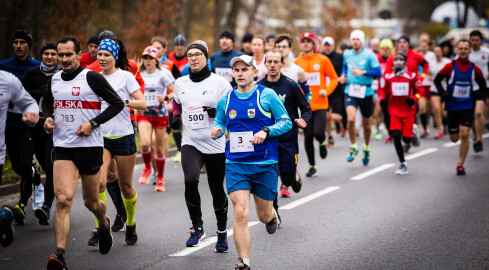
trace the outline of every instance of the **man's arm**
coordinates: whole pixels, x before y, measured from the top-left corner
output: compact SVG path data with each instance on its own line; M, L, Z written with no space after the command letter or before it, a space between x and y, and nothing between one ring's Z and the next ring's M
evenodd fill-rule
M225 112L228 95L225 95L221 96L217 105L216 112L216 116L214 120L214 122L213 129L211 134L212 138L216 139L222 137L224 134L225 129L226 131L226 117Z
M335 89L338 84L338 77L334 68L329 58L325 57L326 58L324 62L326 64L324 65L325 71L325 75L329 77L330 78L330 82L326 89L328 97Z
M292 122L282 102L274 91L270 89L265 89L262 94L260 100L264 106L265 111L271 111L271 115L272 115L276 122L276 123L268 127L269 129L269 136L278 136L287 132L292 128Z
M302 93L301 89L296 86L297 87L294 87L295 100L299 101L298 102L298 106L301 112L301 119L305 121L304 122L308 123L310 121L311 117L312 114L310 105L308 101L304 95Z
M93 121L100 125L108 121L119 113L124 108L124 104L122 100L110 85L101 74L91 71L87 73L87 82L94 93L95 93L108 103L109 105L106 110L105 110L92 120Z

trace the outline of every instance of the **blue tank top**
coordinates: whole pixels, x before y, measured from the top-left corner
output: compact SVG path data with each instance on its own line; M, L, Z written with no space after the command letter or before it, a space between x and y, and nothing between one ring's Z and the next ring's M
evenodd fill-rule
M270 126L275 124L275 120L270 112L265 111L260 104L260 93L266 88L263 86L258 84L252 95L246 99L239 99L234 90L229 92L225 111L226 115L226 128L231 138L232 137L231 133L236 132L241 132L250 131L254 134L260 131L266 126ZM272 160L278 161L277 137L267 137L262 144L254 145L254 152L237 152L231 153L230 148L230 143L231 139L227 141L225 153L228 160L235 162L251 163Z
M474 105L473 100L473 89L474 67L473 63L471 63L470 68L464 72L460 71L455 61L452 62L453 70L453 75L448 86L448 90L452 97L446 101L446 111L457 111L462 110L473 109Z

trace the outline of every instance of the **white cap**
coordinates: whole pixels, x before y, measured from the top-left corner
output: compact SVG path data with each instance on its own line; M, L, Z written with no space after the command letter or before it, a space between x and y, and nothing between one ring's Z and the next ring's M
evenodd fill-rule
M230 66L233 67L235 63L240 61L245 63L245 64L249 66L253 66L256 70L256 67L257 69L255 61L253 57L248 55L243 55L239 56L236 56L232 58L230 62Z
M365 33L361 30L357 30L359 29L352 31L350 35L350 41L351 41L355 38L359 39L361 41L362 45L365 45Z
M333 46L335 43L333 38L329 36L325 36L327 37L323 38L322 42L323 46L325 43L329 43L327 44L329 45Z

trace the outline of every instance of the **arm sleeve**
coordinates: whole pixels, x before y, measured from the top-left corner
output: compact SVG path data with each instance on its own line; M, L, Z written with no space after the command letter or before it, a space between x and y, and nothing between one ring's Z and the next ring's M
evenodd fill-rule
M302 93L305 97L306 96L310 93L309 85L307 83L307 79L306 81L299 83L300 87L302 89Z
M447 80L449 79L449 75L447 75L451 73L451 67L452 63L451 62L447 64L438 72L434 79L434 83L438 92L438 94L442 97L444 97L446 92L444 88L443 87L442 82L445 78Z
M312 114L310 105L305 96L299 87L296 87L296 91L294 91L296 97L295 98L297 101L298 99L299 107L299 108L301 112L301 118L307 123L310 121L311 117Z
M181 74L179 70L175 64L174 65L173 63L171 72L174 78L176 79L182 76L181 75Z
M422 57L422 61L421 63L422 69L422 73L421 73L419 78L418 78L421 83L425 78L426 76L429 72L429 63L423 58L425 57Z
M106 122L118 114L124 108L124 104L120 98L114 90L101 74L91 71L89 71L86 76L87 78L87 82L94 93L95 93L108 103L110 105L103 112L93 119L91 119L100 125Z
M180 115L181 104L179 103L174 99L173 98L172 106L173 112L173 116L177 116Z
M221 128L223 131L222 135L226 129L226 120L225 109L228 95L223 95L219 100L216 111L216 116L214 120L214 128Z
M476 83L479 85L479 89L480 90L474 91L474 97L478 100L483 100L487 97L486 96L485 94L487 89L486 80L483 78L485 77L476 77L475 79Z
M260 98L260 102L264 105L264 109L271 112L274 119L275 119L276 123L269 127L269 136L278 136L287 132L292 128L292 122L283 104L276 93L270 89L265 89L262 94Z
M324 60L325 66L324 64L325 70L325 75L329 77L330 78L330 82L326 89L328 97L335 89L338 84L338 77L330 60L326 57L325 62Z
M374 68L366 71L365 75L367 76L374 77L380 77L382 76L382 72L380 66L375 68Z
M25 89L22 84L21 81L16 78L17 77L12 76L11 84L10 89L11 87L11 101L12 103L20 108L23 115L27 112L33 112L37 114L39 112L39 108L36 101L32 97Z
M52 77L50 77L46 85L46 89L43 97L42 108L43 116L47 118L48 117L53 117L54 112L53 101L54 103L54 98L52 94L51 87L51 85Z

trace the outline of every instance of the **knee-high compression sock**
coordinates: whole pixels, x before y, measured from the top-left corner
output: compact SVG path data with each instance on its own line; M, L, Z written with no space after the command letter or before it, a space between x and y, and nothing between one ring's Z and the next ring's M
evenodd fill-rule
M127 218L126 225L129 226L136 224L135 223L135 216L137 197L137 192L136 195L131 199L122 198L125 209L127 214Z
M166 159L166 155L164 155L160 157L156 157L155 160L157 171L157 176L158 178L162 178L163 176L164 168Z
M181 146L182 136L181 131L177 132L172 133L174 138L175 143L177 147L177 150L180 151L181 151Z
M107 199L105 191L104 192L100 192L98 195L100 200L104 201L107 205ZM99 225L99 222L97 218L98 217L95 217L96 226L98 229Z
M148 169L152 168L151 167L151 161L152 153L151 149L147 149L149 150L145 152L143 151L141 152L143 160L145 164L145 168Z
M115 181L111 183L107 183L106 188L107 192L108 192L117 211L117 215L121 216L124 222L127 218L126 212L124 207L123 200L119 183L118 179L115 180Z
M201 206L201 200L200 195L198 189L198 183L199 182L196 181L192 182L186 182L185 185L185 198L187 207L192 221L192 225L195 227L202 227L203 223L202 219Z

